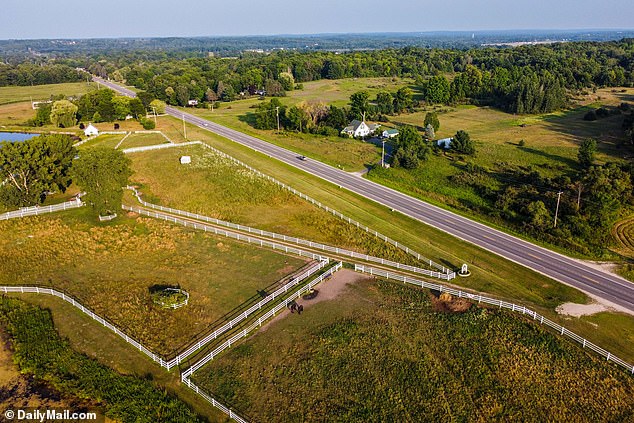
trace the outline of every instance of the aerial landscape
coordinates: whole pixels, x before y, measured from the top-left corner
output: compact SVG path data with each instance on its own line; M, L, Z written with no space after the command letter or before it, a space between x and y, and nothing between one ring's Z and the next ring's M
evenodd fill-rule
M634 422L634 25L634 3L624 2L457 2L446 4L405 0L302 3L198 2L167 3L11 0L0 6L0 410L1 421L158 422Z

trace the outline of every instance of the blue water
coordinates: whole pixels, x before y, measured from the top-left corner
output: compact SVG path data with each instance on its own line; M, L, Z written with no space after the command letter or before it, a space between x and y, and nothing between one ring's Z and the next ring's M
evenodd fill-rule
M40 135L41 134L25 133L4 132L0 132L0 142L5 141L24 141Z

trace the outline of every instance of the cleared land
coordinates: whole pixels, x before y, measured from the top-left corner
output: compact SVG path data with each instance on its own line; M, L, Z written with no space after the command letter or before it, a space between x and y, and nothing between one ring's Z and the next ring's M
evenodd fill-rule
M263 290L303 265L305 261L229 240L167 224L159 221L131 216L122 216L108 224L96 224L86 216L88 210L84 208L58 215L0 222L0 230L3 234L0 244L0 283L10 285L29 285L52 286L73 294L83 303L159 354L169 355L183 347L240 304L256 297L259 290ZM153 304L149 289L159 285L179 286L190 293L190 304L178 310L165 310Z
M70 96L78 96L93 90L97 89L97 84L93 82L88 83L84 82L78 82L76 83L69 83L53 84L30 86L14 86L0 87L0 105L24 101L28 101L30 107L30 100L34 101L49 100L51 96L61 95Z
M341 298L316 304L300 315L287 316L212 362L195 375L195 381L254 421L274 421L283 416L284 421L415 421L510 420L518 417L530 421L625 421L634 417L634 380L623 371L612 367L530 322L503 312L472 307L466 312L451 312L466 307L453 300L445 303L425 291L386 282L364 281L351 286Z
M240 165L201 146L186 146L186 147L152 151L130 154L135 172L131 180L139 185L147 201L185 210L265 230L324 243L402 262L413 262L414 258L385 242L313 205L274 183L263 178ZM192 156L192 164L181 165L178 158L184 155Z

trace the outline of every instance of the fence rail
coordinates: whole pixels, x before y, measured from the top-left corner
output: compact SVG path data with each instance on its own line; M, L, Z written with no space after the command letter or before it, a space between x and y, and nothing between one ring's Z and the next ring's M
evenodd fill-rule
M145 207L201 221L207 222L256 235L293 243L299 245L326 251L370 262L378 263L419 274L444 280L450 280L456 277L455 272L444 273L425 269L396 262L389 260L355 252L350 250L331 246L298 238L275 233L225 221L210 217L177 209L162 206L143 201L140 194L134 187L128 186L127 188L133 191L138 201Z
M148 146L134 147L121 150L124 154L156 150L169 148L173 148L191 145L196 145L203 144L199 141L188 142L182 143L177 144L168 139L169 143L152 145Z
M190 378L193 374L219 354L229 348L241 339L247 337L250 332L259 327L267 320L275 316L277 312L284 308L287 308L290 303L336 272L342 268L342 263L339 262L325 273L298 290L291 296L262 316L255 322L246 328L240 331L211 352L181 374L181 379L184 384L203 398L213 406L219 409L232 419L240 423L248 423L245 419L229 408L221 404L210 395L193 383Z
M165 366L168 370L178 365L208 343L235 327L272 301L288 292L291 288L314 275L328 265L329 259L324 259L287 283L271 294L268 295L263 299L222 326L216 329L211 333L198 341L189 348L171 360L165 363Z
M328 258L319 254L308 252L298 248L292 247L261 239L243 235L235 232L221 229L201 223L197 223L185 220L158 212L154 212L136 207L122 205L123 210L131 211L143 215L163 220L191 228L208 232L245 242L257 245L261 247L266 247L309 258L316 260L322 260Z
M365 273L372 275L400 281L436 291L449 293L460 298L464 298L475 302L488 304L496 307L510 310L530 317L534 320L551 328L559 334L565 336L581 344L584 349L587 348L604 357L608 361L610 361L624 368L634 375L634 366L615 356L608 351L596 345L582 337L526 307L484 296L463 291L457 289L423 281L378 269L360 265L355 265L355 271Z
M0 214L0 220L6 220L14 218L19 218L49 213L81 207L85 204L79 199L68 201L63 203L46 206L36 206L24 208L18 210Z
M418 260L429 263L430 266L435 268L442 273L451 274L452 270L441 265L400 243L378 232L371 229L333 209L283 183L272 177L263 173L243 162L201 141L190 141L192 142L181 143L172 145L172 147L199 145L212 151L216 154L228 159L239 165L248 169L255 174L276 184L284 189L289 191L303 199L345 221L363 230L367 233L371 234L417 258ZM147 150L126 149L123 153L130 153Z

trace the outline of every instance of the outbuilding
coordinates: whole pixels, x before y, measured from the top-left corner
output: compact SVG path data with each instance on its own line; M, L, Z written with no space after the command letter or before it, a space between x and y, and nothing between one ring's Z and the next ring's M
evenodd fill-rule
M445 149L449 149L453 140L453 138L443 138L445 139L440 139L436 141L437 145L440 147Z
M399 135L399 133L398 129L387 129L382 132L382 138L394 138Z
M89 124L85 129L84 131L85 135L89 137L91 136L95 136L99 135L99 131L96 127L91 124Z
M180 163L183 164L190 164L191 162L191 156L181 156L180 159Z

